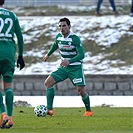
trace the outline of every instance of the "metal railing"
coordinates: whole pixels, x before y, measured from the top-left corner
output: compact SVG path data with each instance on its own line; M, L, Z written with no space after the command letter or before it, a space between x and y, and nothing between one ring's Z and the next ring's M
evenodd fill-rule
M66 0L68 1L64 0L5 0L5 5L8 6L29 6L27 7L32 6L34 7L39 6L46 6L61 5L96 5L96 4L98 0ZM115 0L116 5L130 4L131 2L131 0ZM103 4L105 5L109 5L109 0L103 0Z

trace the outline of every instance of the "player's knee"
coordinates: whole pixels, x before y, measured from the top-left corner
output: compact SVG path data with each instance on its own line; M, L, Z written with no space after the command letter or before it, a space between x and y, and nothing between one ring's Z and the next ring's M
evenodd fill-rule
M85 89L83 88L85 87L77 87L77 88L79 95L84 96L86 93Z
M51 88L49 87L53 86L53 83L48 81L49 80L45 80L44 82L44 86L47 88Z
M48 82L45 80L44 82L44 86L47 87L48 86Z

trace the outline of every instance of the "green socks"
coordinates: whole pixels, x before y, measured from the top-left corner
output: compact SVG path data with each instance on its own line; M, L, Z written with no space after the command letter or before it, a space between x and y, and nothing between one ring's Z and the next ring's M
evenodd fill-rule
M48 88L47 88L46 92L47 106L48 109L51 110L53 109L53 102L55 93L54 92L54 88L52 87Z
M0 113L6 112L5 109L5 107L3 101L3 97L0 91Z
M90 106L90 101L89 96L86 92L86 94L83 98L82 96L82 100L85 105L86 111L91 111Z
M54 92L54 88L52 87L48 88L47 88L46 92L47 106L48 109L51 110L53 109L53 106L54 94L55 96ZM87 94L83 97L82 98L83 103L84 102L86 110L89 111L91 111L90 106L90 102L89 95Z
M7 112L8 116L12 116L13 108L13 100L14 96L13 92L11 88L7 88L4 90L5 96L5 100Z

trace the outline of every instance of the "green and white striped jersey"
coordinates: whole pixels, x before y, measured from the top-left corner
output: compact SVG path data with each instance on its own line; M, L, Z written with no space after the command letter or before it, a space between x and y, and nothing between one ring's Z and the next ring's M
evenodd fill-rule
M22 56L23 52L23 38L21 30L17 16L12 12L4 8L0 8L0 60L7 58L7 59L11 59L11 61L14 57L15 59L16 45L14 39L14 35L15 33L17 38L18 44L18 55Z
M84 57L84 50L81 42L79 37L72 32L69 32L71 33L67 36L69 37L64 38L61 33L57 34L55 41L51 47L51 48L48 53L48 56L50 56L53 52L59 48L59 50L61 57L62 60L69 60L70 64L68 65L80 65L82 64L82 60Z

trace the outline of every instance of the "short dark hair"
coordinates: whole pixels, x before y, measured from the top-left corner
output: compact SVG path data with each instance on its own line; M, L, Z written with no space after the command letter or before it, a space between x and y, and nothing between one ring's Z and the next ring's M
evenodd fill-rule
M61 22L66 21L67 24L70 25L70 20L69 19L64 17L65 18L61 18L58 23Z
M0 0L0 5L3 5L5 1L6 0Z

